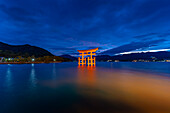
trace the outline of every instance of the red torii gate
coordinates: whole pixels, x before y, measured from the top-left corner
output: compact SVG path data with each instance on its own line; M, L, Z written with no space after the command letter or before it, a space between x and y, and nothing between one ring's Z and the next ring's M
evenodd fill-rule
M86 65L86 58L83 57L89 55L91 56L89 57L87 57L87 59L88 63L87 61L88 66L95 66L96 64L96 60L95 62L96 58L94 57L92 57L92 55L96 55L96 53L95 52L99 49L97 48L93 49L85 50L76 50L81 54L78 54L82 57L78 57L78 61L79 67L81 65L83 65L81 66Z

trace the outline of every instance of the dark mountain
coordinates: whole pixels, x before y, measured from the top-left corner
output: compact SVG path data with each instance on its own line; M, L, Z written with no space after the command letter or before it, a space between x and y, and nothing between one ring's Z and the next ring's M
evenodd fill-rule
M101 61L114 60L112 61L116 60L125 61L142 60L151 60L149 61L158 60L163 60L170 59L170 52L166 51L162 51L164 52L155 52L139 53L134 53L130 54L118 55L114 56L104 55L97 55L96 58L97 61ZM79 58L68 55L61 55L60 57L71 59L73 61L77 61L78 59Z
M112 59L112 56L106 55L97 55L96 58L97 61L106 61Z
M96 60L100 61L115 60L127 61L138 60L142 59L143 60L161 60L170 59L170 52L166 51L162 51L164 52L155 52L139 53L134 53L130 54L118 55L114 56L104 55L96 56Z
M69 59L73 61L77 61L79 59L77 58L67 54L63 55L60 56L60 57Z
M21 56L26 57L34 55L36 57L51 56L53 56L53 54L52 54L46 50L39 47L28 45L29 44L23 45L9 45L5 43L0 42L0 56L3 57L12 57Z

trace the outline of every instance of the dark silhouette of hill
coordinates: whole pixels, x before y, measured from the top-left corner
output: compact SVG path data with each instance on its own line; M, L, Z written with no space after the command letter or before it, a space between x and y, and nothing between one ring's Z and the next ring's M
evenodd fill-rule
M73 61L77 61L79 59L77 58L67 54L63 55L60 56L60 57L69 59Z
M97 55L96 58L97 61L101 61L114 60L112 61L116 60L125 61L142 60L151 60L149 61L158 60L163 60L170 59L170 52L166 51L162 51L164 52L154 52L138 53L127 54L121 55L112 56L106 55ZM61 55L60 57L71 59L73 61L78 60L78 58L70 55Z
M26 57L33 56L37 57L50 56L55 56L52 54L48 51L42 48L34 46L28 45L29 44L23 45L11 45L1 42L0 43L0 57L15 57L19 56ZM152 52L140 53L136 53L120 55L113 56L105 55L101 55L101 54L96 56L96 60L99 61L116 60L125 61L140 60L163 60L170 59L170 52L166 51L162 51L164 52ZM67 54L63 55L60 56L60 57L72 60L72 61L76 61L78 60L77 57L72 56Z
M42 48L34 46L28 45L29 44L23 45L11 45L1 42L0 43L0 56L3 57L15 57L19 56L26 57L35 55L33 56L38 57L49 56L53 56L53 54L52 54L48 51Z
M96 60L100 61L103 60L101 61L114 60L128 61L137 60L141 60L139 59L146 60L163 60L170 59L170 52L166 51L162 51L164 52L154 52L138 53L127 54L121 55L112 56L106 55L102 55L96 56Z

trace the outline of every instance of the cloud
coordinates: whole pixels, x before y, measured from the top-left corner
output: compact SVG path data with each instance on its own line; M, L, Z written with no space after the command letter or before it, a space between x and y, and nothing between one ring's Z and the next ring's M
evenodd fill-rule
M168 31L169 32L157 33L149 33L141 35L134 36L133 38L138 39L143 39L141 40L146 39L159 38L166 38L170 36L170 32Z
M37 22L35 18L34 17L35 15L31 13L27 10L23 8L15 7L8 7L4 5L0 5L0 10L4 12L4 13L8 15L8 18L6 19L10 20L15 23L30 24L35 24Z
M139 36L135 36L133 37L138 39L139 38L140 39L152 36L158 35L158 33L147 33L149 34L137 35Z
M163 33L158 35L158 37L160 37L164 38L170 36L170 32L168 33Z
M131 54L134 53L141 53L154 52L166 51L170 51L170 49L160 49L156 50L152 50L140 51L136 51L124 52L117 54L116 55Z
M1 0L0 7L0 40L4 41L8 43L19 44L28 44L37 46L42 47L52 52L59 53L59 49L66 53L72 51L76 52L76 49L71 50L70 51L68 47L80 49L87 49L93 47L100 47L100 51L107 50L114 47L117 47L125 43L129 43L129 47L131 47L130 44L134 44L138 49L138 45L135 45L137 43L130 43L131 42L147 39L147 41L163 39L167 40L170 35L166 30L169 30L170 22L169 23L170 17L169 13L170 9L169 5L170 1L166 0L162 1L158 0L106 0L108 1L102 0L47 0Z
M165 42L167 40L161 39L157 40L150 41L140 42L132 42L128 44L123 45L109 50L102 53L102 54L106 54L113 55L120 53L132 51L144 48L148 48L154 45L154 47L156 43L157 44Z
M78 48L72 48L60 47L54 47L56 48L51 48L49 49L58 50L72 50L70 51L75 50Z

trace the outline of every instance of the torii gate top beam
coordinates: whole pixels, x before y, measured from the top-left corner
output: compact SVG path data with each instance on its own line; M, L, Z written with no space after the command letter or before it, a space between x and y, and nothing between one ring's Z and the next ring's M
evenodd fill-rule
M85 50L76 50L80 53L86 53L91 52L95 52L99 49L97 48L93 49Z

